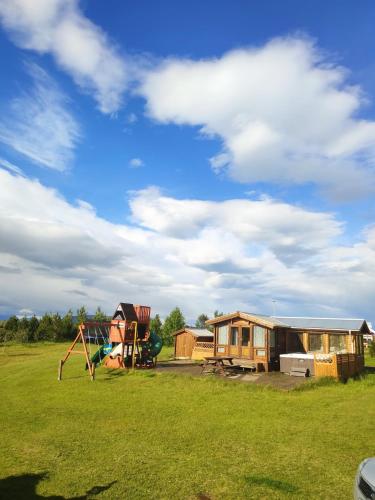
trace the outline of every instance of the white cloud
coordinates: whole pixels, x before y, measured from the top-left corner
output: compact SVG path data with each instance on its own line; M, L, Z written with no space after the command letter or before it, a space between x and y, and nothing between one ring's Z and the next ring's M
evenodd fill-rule
M69 73L82 90L92 93L102 113L112 113L119 109L122 98L122 94L127 84L126 64L113 44L102 30L85 17L79 8L78 0L0 0L0 18L4 26L10 33L16 44L21 47L42 53L50 53L62 69Z
M217 308L226 311L240 309L272 313L272 299L277 299L277 313L291 314L371 316L373 309L372 299L375 293L375 228L371 227L357 237L357 242L344 245L344 226L330 213L314 212L271 199L253 200L243 199L214 202L199 200L180 200L165 196L155 187L133 193L129 201L134 225L111 223L97 216L93 207L80 200L73 206L55 191L42 185L37 181L18 176L0 168L0 294L1 312L29 309L39 314L46 310L64 310L85 303L91 311L100 304L109 314L119 299L148 304L163 315L179 304L190 321L202 311L211 312Z
M0 141L11 147L16 151L35 163L43 166L62 171L68 167L74 155L74 150L80 137L79 125L68 109L68 99L48 74L38 66L30 63L27 67L33 82L33 86L29 92L24 92L10 102L9 109L3 111L0 121ZM9 161L7 165L2 160L2 164L10 168Z
M139 158L132 158L129 162L129 166L132 168L139 168L143 166L144 166L144 161Z
M24 175L22 169L5 159L4 158L0 158L0 167L4 168L10 171L19 175Z
M131 113L127 115L126 119L126 123L129 124L133 124L137 122L138 120L138 118L136 114L135 113Z
M149 116L162 123L174 123L200 127L201 133L207 137L219 137L223 144L222 150L210 160L214 171L226 170L233 179L242 182L315 183L339 197L357 195L374 189L375 122L358 118L365 101L360 89L347 83L347 70L328 60L311 41L305 38L291 37L275 39L261 47L233 50L219 58L195 61L188 59L169 59L145 73L139 92L146 98Z

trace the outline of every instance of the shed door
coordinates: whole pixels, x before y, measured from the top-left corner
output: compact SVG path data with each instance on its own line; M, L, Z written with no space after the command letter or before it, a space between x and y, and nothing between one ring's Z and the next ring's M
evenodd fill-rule
M176 356L179 357L190 357L191 355L191 342L189 342L189 337L190 336L185 333L181 333L183 334L178 335L176 341Z

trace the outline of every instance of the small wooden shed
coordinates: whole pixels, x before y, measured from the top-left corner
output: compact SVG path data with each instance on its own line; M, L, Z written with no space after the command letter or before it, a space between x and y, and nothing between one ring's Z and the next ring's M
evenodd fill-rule
M214 346L213 342L215 334L207 329L202 329L190 327L186 327L173 333L174 339L174 357L177 359L203 359L204 355L212 355ZM200 356L200 351L204 349L204 354Z

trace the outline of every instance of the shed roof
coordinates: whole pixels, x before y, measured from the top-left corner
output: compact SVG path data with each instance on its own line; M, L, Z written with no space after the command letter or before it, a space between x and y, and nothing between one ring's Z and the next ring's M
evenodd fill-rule
M172 334L174 336L187 331L188 332L192 335L196 337L209 337L213 338L213 332L212 332L207 329L202 329L190 327L186 327L177 331Z

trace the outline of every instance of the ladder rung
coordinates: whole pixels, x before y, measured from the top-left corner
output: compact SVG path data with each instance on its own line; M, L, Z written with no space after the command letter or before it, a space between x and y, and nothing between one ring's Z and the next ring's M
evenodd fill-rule
M84 351L71 350L67 351L70 352L72 354L86 354L86 352Z

